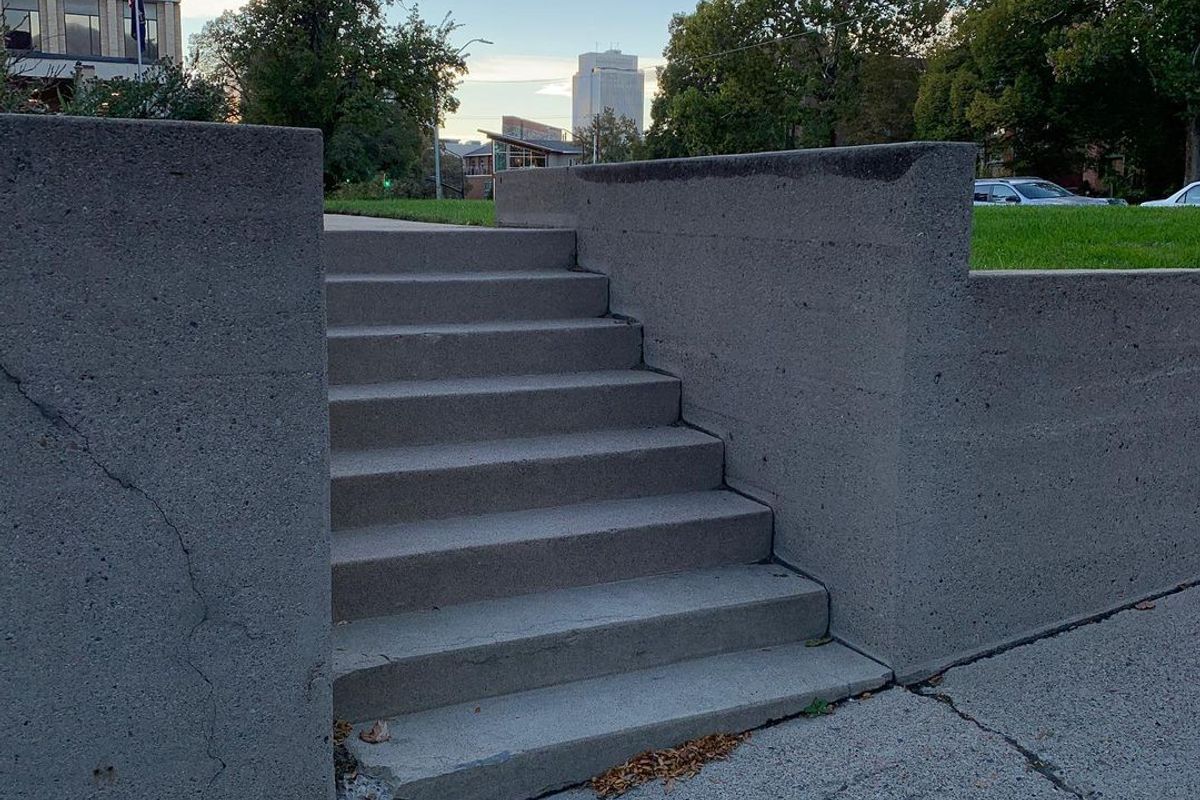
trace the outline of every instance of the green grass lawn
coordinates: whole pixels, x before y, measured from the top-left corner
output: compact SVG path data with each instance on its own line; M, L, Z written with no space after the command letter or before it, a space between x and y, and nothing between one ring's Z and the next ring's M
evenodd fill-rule
M999 208L981 207L974 210L971 263L972 269L1007 269L1200 267L1200 208L1164 209L1129 207L1035 207ZM478 200L387 199L383 200L326 200L326 212L467 225L494 225L494 202Z
M390 218L440 223L490 226L494 225L494 202L485 200L470 200L448 199L444 200L400 198L373 200L340 200L326 199L325 212L331 213Z
M975 208L971 261L972 269L1145 268L1200 267L1200 208L1150 208L1103 206L1078 208L1058 207Z

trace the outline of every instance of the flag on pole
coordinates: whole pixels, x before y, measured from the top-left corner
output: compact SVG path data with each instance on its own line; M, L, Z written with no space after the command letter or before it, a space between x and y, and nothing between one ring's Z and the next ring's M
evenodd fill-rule
M146 32L144 0L129 0L130 16L130 36L136 40L139 54L144 54L146 47Z

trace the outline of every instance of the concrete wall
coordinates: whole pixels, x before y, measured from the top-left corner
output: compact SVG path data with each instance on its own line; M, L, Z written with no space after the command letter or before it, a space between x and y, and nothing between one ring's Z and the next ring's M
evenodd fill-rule
M1200 575L1200 496L1188 464L1197 413L1182 400L1200 390L1200 330L1200 273L968 273L972 146L912 144L505 173L497 178L498 218L503 225L575 227L581 266L611 275L612 309L645 323L646 362L684 379L684 418L727 440L727 482L776 509L775 555L822 580L831 589L833 633L891 665L902 679L923 676L949 663Z
M238 126L0 115L0 550L1 722L0 785L6 798L332 798L327 435L321 236L321 139L317 132Z

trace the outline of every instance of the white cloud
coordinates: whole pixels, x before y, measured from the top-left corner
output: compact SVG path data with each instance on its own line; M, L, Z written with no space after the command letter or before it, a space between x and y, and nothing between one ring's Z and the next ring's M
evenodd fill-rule
M561 82L568 81L577 68L577 60L569 58L517 55L482 55L468 59L469 74L465 77L465 83Z
M535 94L572 98L572 81L562 81L555 83L547 84L537 90Z
M195 20L206 21L219 15L226 11L240 8L246 0L186 0L180 4L182 20Z

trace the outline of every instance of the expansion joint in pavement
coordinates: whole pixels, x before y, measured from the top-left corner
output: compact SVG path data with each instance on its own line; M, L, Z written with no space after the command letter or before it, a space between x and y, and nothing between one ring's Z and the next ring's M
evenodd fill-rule
M990 734L1004 741L1024 758L1030 770L1042 776L1060 790L1080 800L1089 800L1094 797L1093 793L1084 791L1069 784L1061 776L1056 765L1044 759L1012 737L985 724L975 717L958 707L949 695L934 691L929 686L909 690L920 696L934 699L945 705L961 719L973 725L983 732Z

